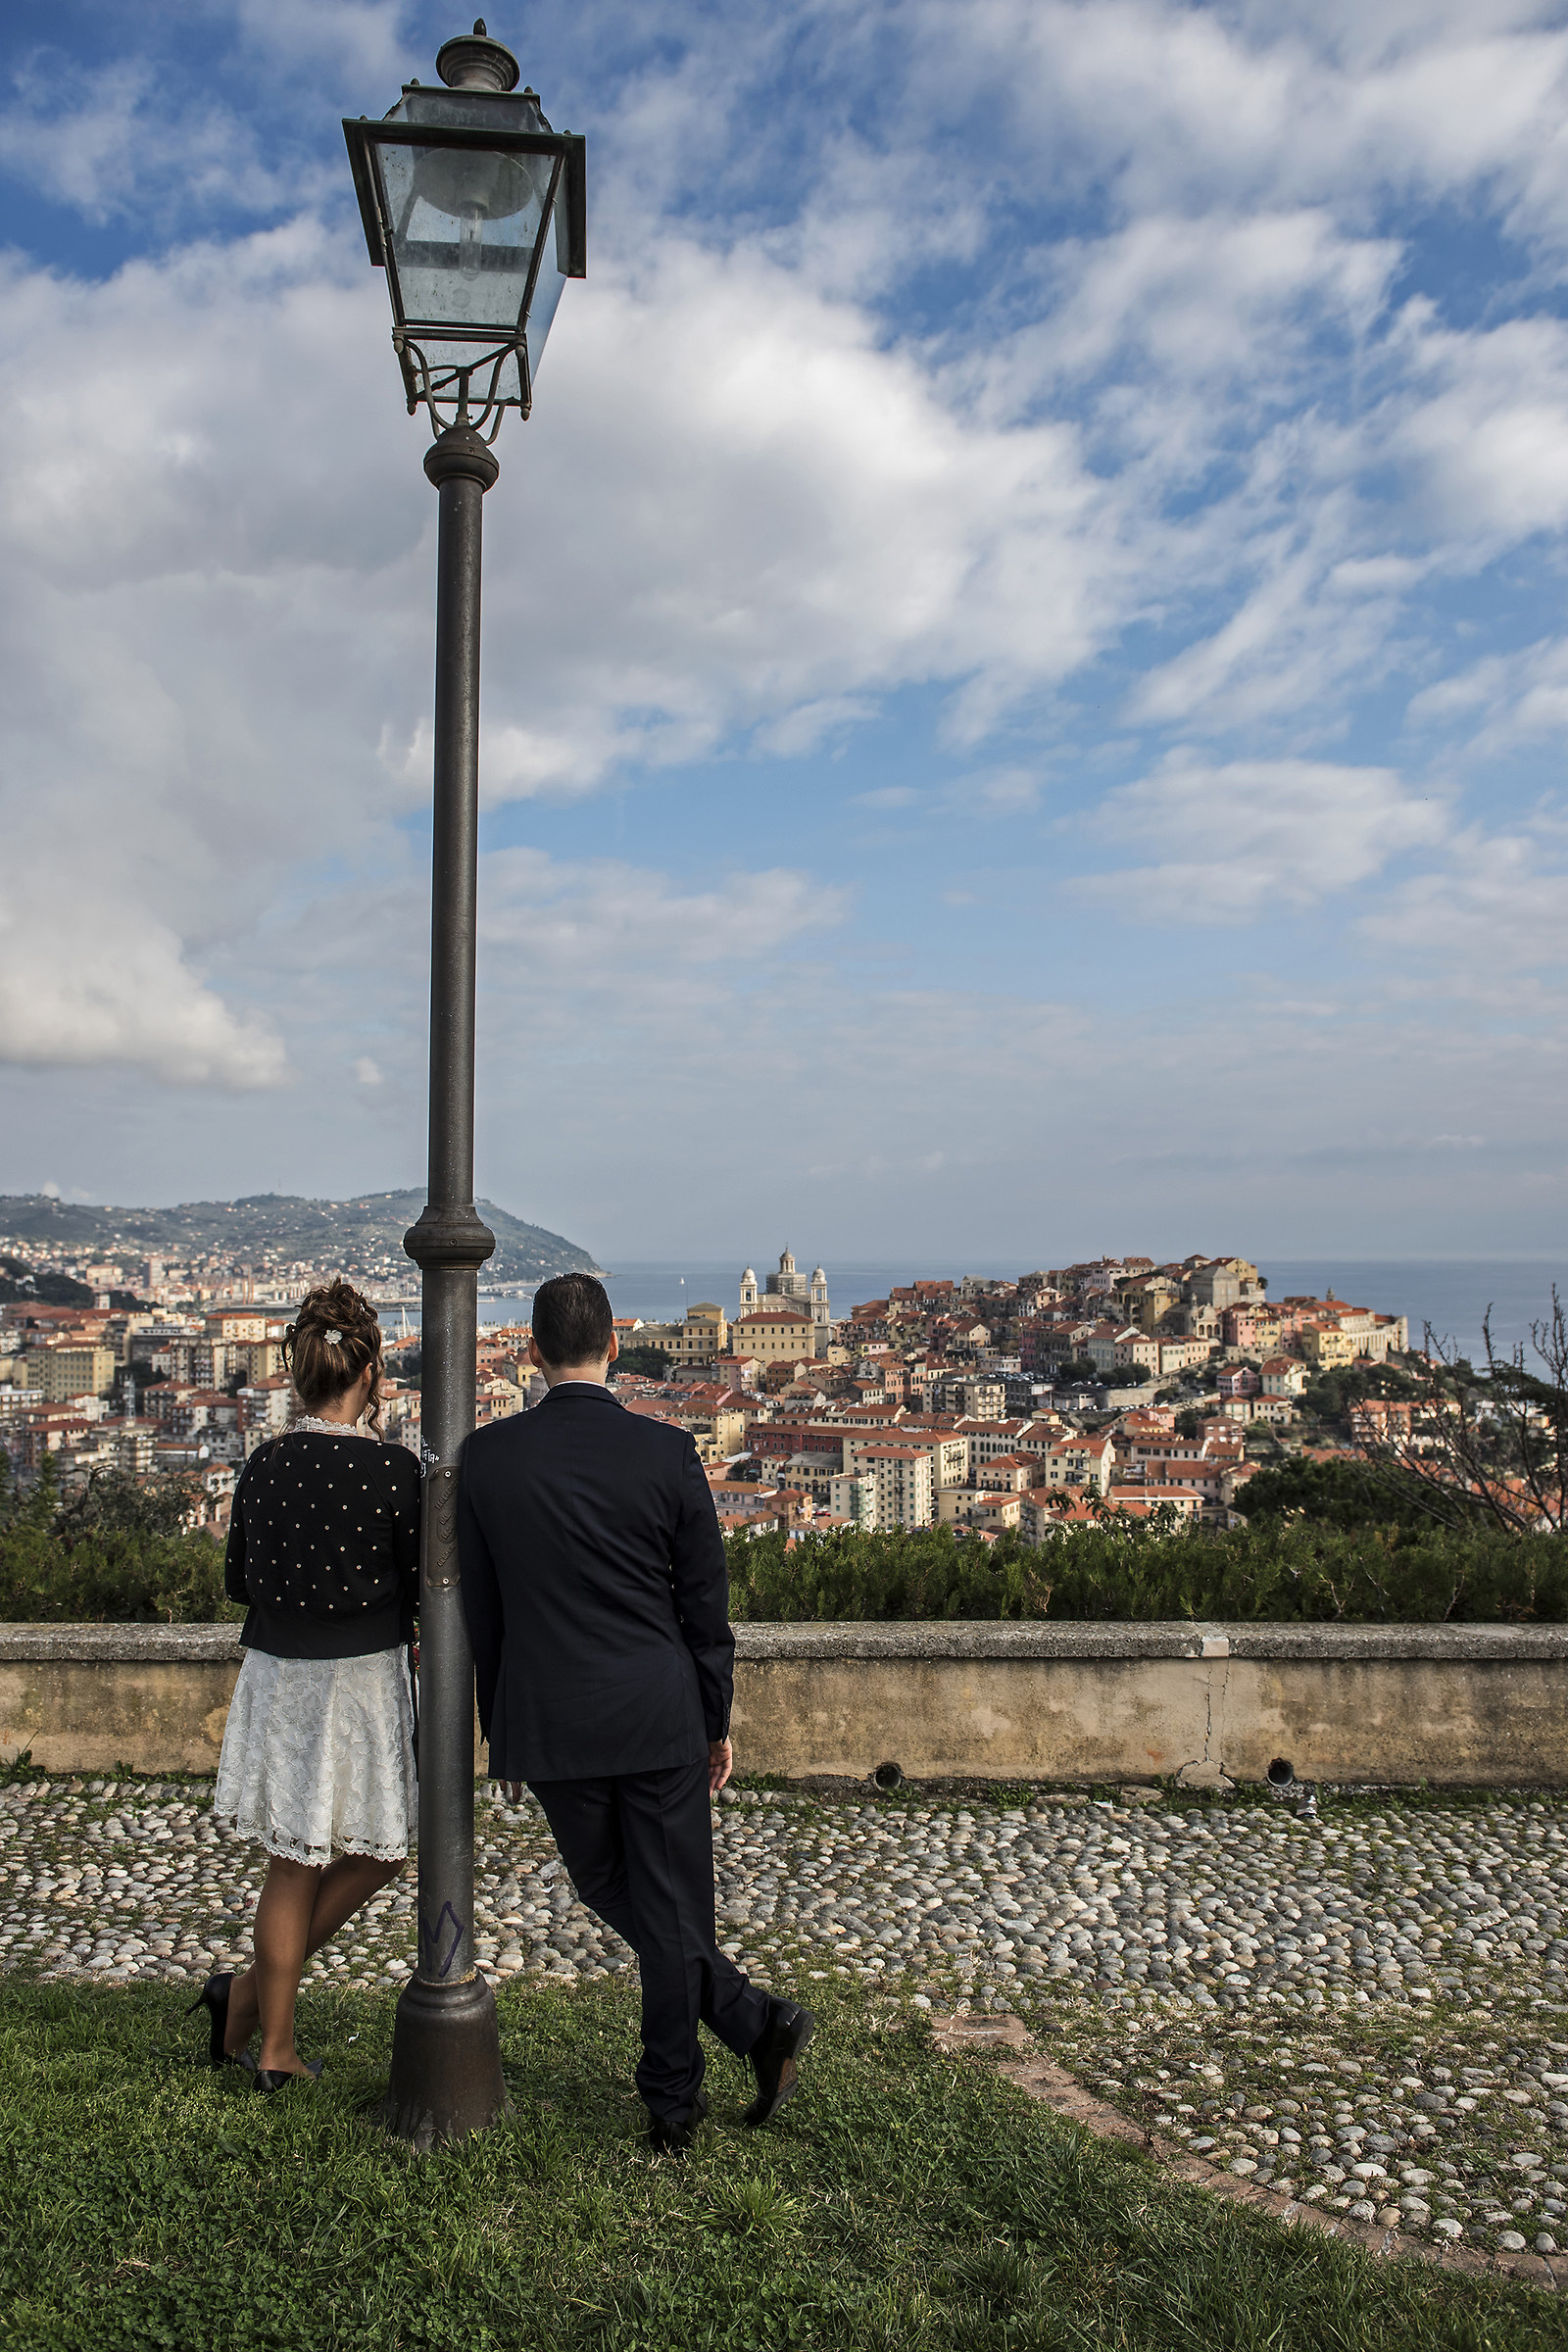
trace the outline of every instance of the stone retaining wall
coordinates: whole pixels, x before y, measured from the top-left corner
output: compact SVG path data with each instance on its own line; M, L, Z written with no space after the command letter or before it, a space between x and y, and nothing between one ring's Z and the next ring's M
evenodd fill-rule
M1280 1757L1303 1780L1554 1787L1568 1785L1568 1627L1113 1624L878 1623L738 1626L734 1738L740 1771L862 1778L881 1763L896 1763L906 1777L1105 1782L1176 1776L1190 1783L1261 1780ZM50 1772L212 1770L241 1654L232 1626L0 1626L0 1758L27 1749Z

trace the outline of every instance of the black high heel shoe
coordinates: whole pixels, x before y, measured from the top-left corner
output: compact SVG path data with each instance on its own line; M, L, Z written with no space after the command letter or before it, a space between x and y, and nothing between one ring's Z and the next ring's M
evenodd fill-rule
M291 2070L255 2069L254 2086L257 2092L271 2095L292 2084L307 2080L315 2081L320 2077L324 2061L307 2061L304 2074Z
M248 2051L230 2054L225 2047L229 1998L234 1979L231 1973L212 1976L185 2014L192 2016L197 2008L206 2007L210 2021L210 2064L216 2071L227 2066L236 2066L247 2072L255 2072L255 2063Z

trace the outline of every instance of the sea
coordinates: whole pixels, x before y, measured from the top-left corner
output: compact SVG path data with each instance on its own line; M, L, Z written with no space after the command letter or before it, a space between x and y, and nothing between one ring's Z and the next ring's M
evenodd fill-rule
M1460 1353L1482 1357L1483 1322L1490 1309L1494 1347L1500 1352L1531 1345L1531 1326L1550 1317L1554 1284L1568 1297L1568 1259L1464 1259L1266 1258L1257 1260L1274 1300L1292 1295L1334 1296L1357 1306L1407 1316L1413 1345L1420 1345L1425 1327ZM736 1260L624 1261L605 1281L616 1314L654 1321L681 1320L689 1305L709 1300L735 1312L742 1267ZM960 1280L965 1273L1011 1280L1029 1267L970 1261L936 1263L924 1258L911 1262L826 1262L830 1298L835 1317L916 1278ZM502 1326L528 1319L528 1296L480 1297L480 1323ZM381 1313L389 1332L418 1329L419 1309L388 1306ZM814 1260L800 1258L807 1272Z

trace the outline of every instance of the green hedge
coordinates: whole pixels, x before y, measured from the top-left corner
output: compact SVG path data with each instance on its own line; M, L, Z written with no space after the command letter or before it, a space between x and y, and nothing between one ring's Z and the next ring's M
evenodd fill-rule
M727 1538L732 1616L738 1621L1005 1619L1417 1622L1568 1621L1568 1538L1365 1527L1347 1529L1300 1520L1264 1521L1235 1531L1159 1533L1141 1523L1075 1528L1038 1549L1007 1534L991 1544L945 1529L883 1535L839 1531L790 1544L779 1534Z
M1330 1621L1378 1622L1568 1622L1568 1539L1418 1526L1382 1527L1258 1516L1245 1528L1223 1532L1160 1532L1139 1522L1074 1528L1039 1549L1008 1534L990 1544L943 1528L885 1536L840 1531L787 1544L780 1535L727 1538L732 1614L737 1621L976 1619ZM184 1482L101 1478L64 1506L50 1468L25 1499L18 1502L0 1471L0 1620L40 1622L231 1622L243 1614L223 1597L221 1544L182 1525L193 1497Z

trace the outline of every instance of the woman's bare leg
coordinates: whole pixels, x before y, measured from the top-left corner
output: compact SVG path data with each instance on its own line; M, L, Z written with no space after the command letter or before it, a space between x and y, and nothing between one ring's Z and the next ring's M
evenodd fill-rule
M273 1856L258 1902L254 1926L255 1958L251 1970L230 1988L228 2040L234 2036L240 2021L235 2017L234 1998L243 1985L260 2016L263 2035L259 2066L281 2072L302 2071L294 2045L295 2001L306 1955L311 1919L319 1880L324 1874L320 1869Z
M319 1947L378 1889L400 1874L404 1866L402 1860L384 1861L362 1855L341 1855L321 1874L311 1920L307 1950L310 1954Z
M264 2029L260 2066L273 2071L303 2071L293 2043L295 2002L305 1960L325 1942L368 1898L402 1870L401 1861L383 1862L368 1856L341 1855L324 1869L272 1857L257 1908L254 1936L256 1958L251 1969L234 1978L230 1990L225 2049L235 2055L247 2045L259 2021Z

